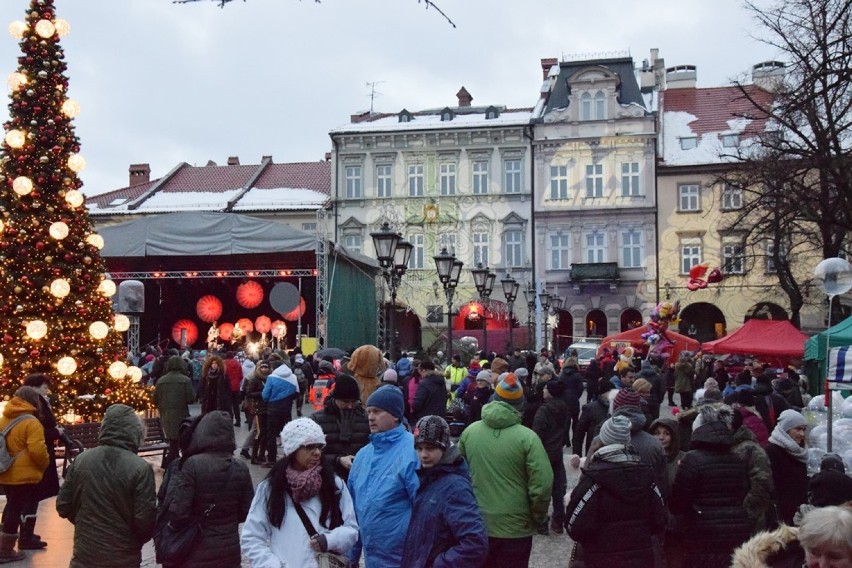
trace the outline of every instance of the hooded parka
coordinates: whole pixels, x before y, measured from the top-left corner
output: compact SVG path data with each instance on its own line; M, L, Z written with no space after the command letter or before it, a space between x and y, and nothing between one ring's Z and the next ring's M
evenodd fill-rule
M165 365L165 373L157 382L153 395L153 400L159 411L161 423L166 440L178 440L178 431L181 421L189 416L188 405L194 403L196 397L192 387L191 379L184 374L186 366L180 356L171 356Z
M36 418L37 410L33 405L18 397L13 397L5 406L0 423L0 430L4 429L17 417L27 414L34 417L23 419L10 430L6 437L7 450L10 456L16 456L10 468L0 474L0 485L20 485L35 484L40 481L49 462L49 456L45 442L44 429L40 421Z

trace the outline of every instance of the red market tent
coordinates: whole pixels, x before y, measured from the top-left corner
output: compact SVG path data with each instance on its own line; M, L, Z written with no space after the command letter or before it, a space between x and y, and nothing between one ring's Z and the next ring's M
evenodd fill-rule
M766 320L750 319L742 326L725 337L702 344L702 349L705 353L718 354L739 354L768 357L787 358L802 358L804 354L804 346L809 337L793 326L788 320Z
M640 336L649 330L647 326L643 325L621 333L608 336L604 338L598 351L599 357L605 347L611 350L622 348L629 344L638 352L644 355L647 353L649 347L645 340ZM676 361L678 356L681 351L686 351L697 352L700 347L700 343L696 340L669 330L665 332L667 337L674 345L671 350L669 361Z

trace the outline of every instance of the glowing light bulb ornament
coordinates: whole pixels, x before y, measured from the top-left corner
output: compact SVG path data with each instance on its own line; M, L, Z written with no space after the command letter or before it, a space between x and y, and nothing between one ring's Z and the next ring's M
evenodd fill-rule
M72 154L68 159L67 163L69 168L76 173L80 172L84 169L86 165L86 161L81 155L77 154Z
M23 176L19 176L14 179L13 184L13 191L18 195L23 196L27 195L32 192L33 188L33 184L31 180L27 177Z
M21 148L24 144L26 139L25 133L23 131L16 129L11 129L5 136L5 140L10 147L17 149Z
M56 32L56 29L53 23L49 20L42 19L37 22L35 26L35 30L37 34L41 37L45 39L51 38Z
M122 314L115 314L114 325L115 330L120 332L124 332L128 330L130 326L130 320L126 315Z
M79 114L80 110L80 104L73 100L69 99L62 104L61 110L67 117L71 118L75 118Z
M27 82L27 77L23 73L17 72L13 72L8 76L7 80L7 84L10 91L14 91L24 86Z
M112 280L106 279L99 284L97 291L107 297L112 297L116 293L117 289L115 284Z
M59 359L57 363L57 371L61 374L67 376L72 374L76 371L77 367L77 363L71 356L66 356Z
M49 230L50 236L57 240L61 240L67 237L69 232L68 224L60 221L54 223L50 225Z
M41 320L33 320L28 323L26 327L26 332L28 337L32 339L37 340L44 338L46 335L48 330L45 322Z
M135 383L139 383L141 381L143 374L142 370L138 367L134 366L129 366L126 373L126 377Z
M125 377L127 373L128 367L123 361L117 361L112 363L109 367L108 371L110 376L116 379L120 379Z
M86 242L92 246L93 246L99 250L103 249L104 243L104 239L99 235L94 233L86 236Z
M27 24L21 21L13 21L8 25L8 30L10 34L14 39L18 40L22 39L28 28Z
M89 330L90 334L93 338L98 340L103 339L108 336L109 330L109 326L102 321L95 321L89 326Z
M84 203L84 197L81 192L75 190L71 190L66 193L65 198L66 202L73 207L76 208L80 206Z
M70 285L68 281L64 279L60 278L52 281L50 287L50 291L52 295L58 298L63 298L67 296L70 292Z
M70 33L71 29L69 22L60 18L58 18L53 21L57 34L61 37L65 37Z

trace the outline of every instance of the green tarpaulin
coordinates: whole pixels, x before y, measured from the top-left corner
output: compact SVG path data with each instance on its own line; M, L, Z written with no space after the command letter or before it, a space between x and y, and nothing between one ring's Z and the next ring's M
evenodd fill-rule
M828 337L832 348L841 346L852 345L852 316L807 340L805 344L805 368L811 388L811 392L823 392L823 384L826 374L825 366L826 348L826 338Z

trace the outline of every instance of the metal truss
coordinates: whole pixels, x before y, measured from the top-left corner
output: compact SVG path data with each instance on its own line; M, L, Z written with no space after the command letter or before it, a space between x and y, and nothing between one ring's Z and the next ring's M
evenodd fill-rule
M269 277L311 277L318 276L318 270L312 269L276 269L242 270L223 269L225 270L176 271L117 272L113 271L109 272L109 277L114 280L120 280L135 279L139 280L150 279L189 279L222 278Z
M316 330L317 350L326 347L328 336L327 305L328 299L328 288L329 284L328 277L329 251L330 244L329 239L329 227L327 226L330 221L331 216L329 212L322 208L317 211L316 269L313 273L316 277Z

